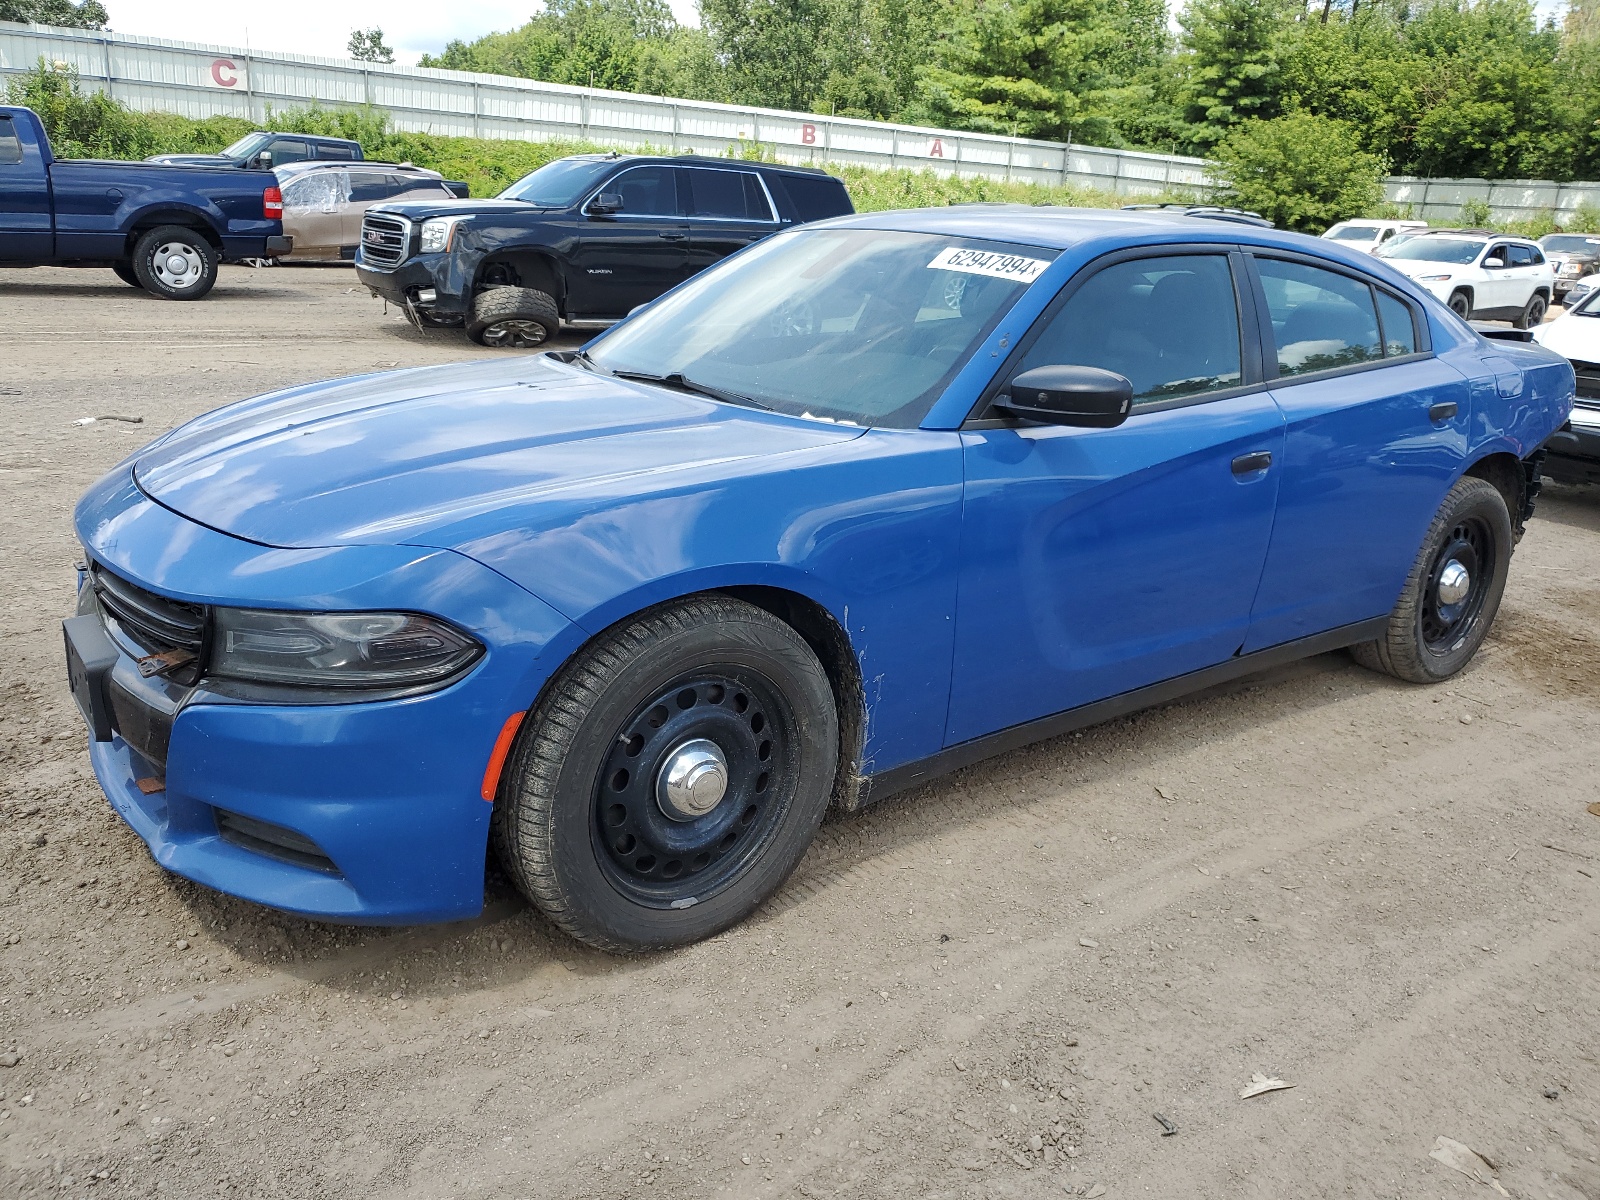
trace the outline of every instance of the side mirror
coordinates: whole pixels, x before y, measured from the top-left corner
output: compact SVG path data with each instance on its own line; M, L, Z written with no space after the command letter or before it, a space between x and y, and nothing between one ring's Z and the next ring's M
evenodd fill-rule
M622 211L624 207L624 202L621 195L610 193L599 193L590 202L586 210L590 215L601 216L608 215Z
M1015 377L1009 385L1009 393L995 397L994 406L1006 415L1049 424L1090 428L1111 428L1121 425L1130 413L1133 394L1132 383L1120 374L1088 366L1048 365L1030 369Z
M255 162L255 166L259 169L271 169L273 165L273 154L269 151L264 151L257 155Z
M1487 269L1503 269L1506 265L1506 260L1496 256L1492 256L1484 260L1484 267Z

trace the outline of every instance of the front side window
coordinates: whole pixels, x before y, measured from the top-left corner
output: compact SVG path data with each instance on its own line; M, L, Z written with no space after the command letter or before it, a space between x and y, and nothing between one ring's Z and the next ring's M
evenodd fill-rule
M1095 366L1125 376L1133 385L1135 407L1240 385L1242 380L1239 320L1231 270L1224 254L1199 254L1138 259L1106 267L1092 276L1051 316L1038 337L1023 355L1020 371L1047 365Z
M1296 262L1258 257L1257 266L1276 342L1278 375L1291 376L1344 367L1385 357L1372 287L1365 283L1338 273Z
M684 177L689 183L689 215L696 217L767 221L773 218L758 177L753 172L747 172L697 168L684 170Z
M0 166L19 164L22 160L22 148L20 140L17 136L12 118L0 115Z
M283 189L282 196L286 213L333 212L350 198L349 174L341 169L309 172L290 181Z
M621 214L631 216L679 216L676 174L675 168L663 166L643 166L626 170L603 186L602 191L620 196L622 200Z
M310 148L305 142L294 140L276 140L266 149L272 156L273 166L309 160L312 156Z
M785 413L866 426L914 429L976 348L1058 252L1051 249L921 233L850 228L798 230L769 239L697 276L605 335L590 349L590 359L599 370L651 375L678 386L701 385Z

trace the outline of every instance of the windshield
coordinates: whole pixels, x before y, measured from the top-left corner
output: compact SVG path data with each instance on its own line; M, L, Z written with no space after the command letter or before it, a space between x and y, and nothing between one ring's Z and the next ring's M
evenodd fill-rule
M1539 241L1540 246L1547 251L1556 252L1572 252L1592 254L1600 253L1600 238L1581 235L1548 235Z
M1056 255L1054 250L930 234L849 228L803 230L773 238L699 276L604 336L591 350L591 360L603 370L683 377L681 381L743 397L784 413L880 427L911 428L918 425L945 386L1009 308Z
M1333 240L1364 241L1374 240L1379 231L1377 227L1364 225L1346 225L1330 229L1325 236Z
M1468 265L1474 262L1486 244L1484 240L1441 237L1415 237L1397 245L1392 242L1379 250L1380 256L1389 259L1437 262L1460 265Z
M504 190L499 198L521 200L540 207L563 208L572 205L607 171L616 165L615 160L586 157L572 157L553 161L524 177Z
M231 158L249 158L271 135L260 131L245 135L221 151L221 156Z

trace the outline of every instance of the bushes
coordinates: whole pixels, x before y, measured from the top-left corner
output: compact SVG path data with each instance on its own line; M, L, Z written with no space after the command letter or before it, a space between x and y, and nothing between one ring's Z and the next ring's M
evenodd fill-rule
M1221 197L1230 203L1260 212L1278 226L1318 234L1336 221L1365 214L1382 202L1383 160L1361 150L1353 127L1342 121L1300 112L1269 120L1247 121L1237 127L1216 149L1215 162L1222 176Z

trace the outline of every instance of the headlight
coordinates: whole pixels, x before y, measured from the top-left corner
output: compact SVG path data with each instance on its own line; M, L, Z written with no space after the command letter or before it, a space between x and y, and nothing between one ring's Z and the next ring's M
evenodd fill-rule
M1420 281L1425 282L1448 281L1453 277L1449 274L1438 274L1434 275L1426 275L1415 277Z
M310 613L218 607L215 611L210 674L232 679L323 688L405 688L446 680L480 658L484 648L475 639L437 618L408 613Z
M448 249L452 241L454 229L461 218L450 217L429 219L422 222L420 234L420 250L424 253L440 252Z

